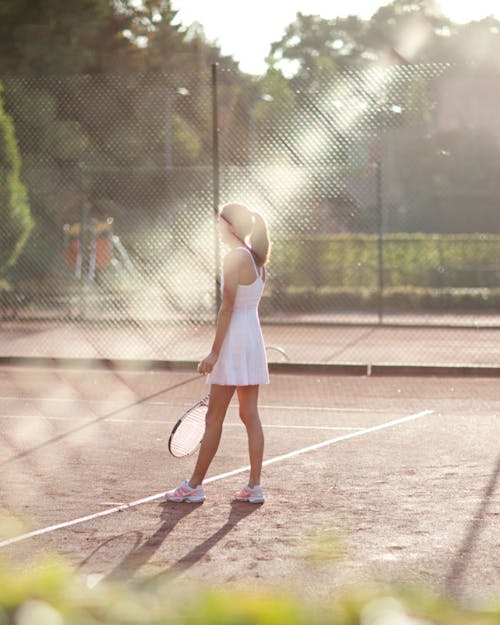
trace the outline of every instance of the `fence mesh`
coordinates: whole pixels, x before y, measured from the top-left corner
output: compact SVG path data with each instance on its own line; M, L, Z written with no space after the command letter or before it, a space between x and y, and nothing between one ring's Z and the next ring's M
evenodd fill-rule
M287 357L304 362L319 359L311 344L314 323L341 330L357 324L440 326L443 338L447 326L497 327L500 321L496 314L500 300L500 224L497 207L500 196L500 133L485 109L482 85L495 77L477 77L443 65L396 66L381 69L328 75L312 85L282 79L244 83L232 71L218 71L216 83L208 72L179 76L159 74L117 76L3 77L3 104L13 123L34 226L16 263L3 263L2 319L23 336L40 323L45 328L30 347L13 347L38 355L83 357L197 359L209 348L217 309L218 244L214 227L214 205L238 199L263 213L269 222L274 247L261 314L265 326L279 328L280 344L270 345L270 359ZM473 94L468 99L457 97L461 89ZM215 146L213 121L216 117L218 133ZM359 360L374 359L360 350ZM2 238L11 236L4 222ZM410 358L426 359L424 352Z

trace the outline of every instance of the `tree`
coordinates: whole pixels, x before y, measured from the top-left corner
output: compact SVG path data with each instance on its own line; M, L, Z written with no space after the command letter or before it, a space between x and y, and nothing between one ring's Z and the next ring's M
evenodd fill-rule
M292 70L292 82L307 88L315 86L326 66L329 70L364 69L377 65L408 63L452 63L474 65L476 69L497 67L497 60L500 53L500 22L492 17L462 25L456 24L442 14L436 0L396 0L379 8L368 22L354 16L344 18L326 19L316 15L297 14L296 19L287 27L283 37L271 45L268 63L272 69Z
M14 125L10 116L5 112L2 100L0 96L0 276L15 264L30 234L33 224L25 188L20 179L21 161L14 130Z
M359 17L338 18L330 20L313 15L306 15L299 12L294 22L288 26L281 40L272 44L268 58L268 63L271 69L280 69L288 74L290 67L295 69L294 80L309 88L325 68L325 60L330 60L326 63L328 72L359 66L362 62L364 47L363 41L366 34L367 25Z
M471 67L477 71L482 69L488 71L498 71L498 60L500 56L500 21L492 17L488 17L479 21L461 25L457 27L457 32L454 38L455 42L455 47L454 52L457 63Z
M133 0L3 0L0 4L0 73L13 75L24 74L44 75L144 72L158 71L175 72L191 71L202 63L204 68L213 61L221 61L224 66L238 69L231 57L221 56L219 47L207 41L202 30L184 26L176 21L177 11L173 9L171 0L144 0L139 3Z
M127 7L130 18L130 30L127 34L130 41L140 52L145 70L152 71L174 71L178 69L179 56L187 52L188 47L184 41L185 37L181 24L174 24L177 13L173 8L170 0L144 0L140 5L136 4L131 8L130 0L122 1Z
M295 99L295 95L288 81L279 70L273 69L269 69L265 76L262 78L259 84L259 95L255 109L255 118L261 129L267 135L272 133L274 128L278 127L282 122L288 118L293 110Z
M369 23L367 38L367 43L373 51L377 60L387 63L414 62L422 63L449 60L450 52L444 42L448 43L453 33L453 23L442 14L435 0L394 0L391 4L381 7L372 17Z
M48 0L33 2L29 0L2 0L0 12L0 71L5 74L69 74L109 69L109 57L117 58L134 52L124 34L130 22L131 15L120 9L113 10L113 3L105 0Z

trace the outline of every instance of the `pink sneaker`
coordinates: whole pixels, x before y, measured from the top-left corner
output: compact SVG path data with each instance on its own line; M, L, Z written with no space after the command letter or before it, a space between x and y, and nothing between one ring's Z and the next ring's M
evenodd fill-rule
M264 496L261 485L257 485L251 488L246 484L240 491L235 494L235 501L254 503L257 504L264 503Z
M174 502L202 503L205 499L204 490L202 485L199 485L194 488L190 487L188 480L185 480L182 484L175 489L166 492L165 497L167 501Z

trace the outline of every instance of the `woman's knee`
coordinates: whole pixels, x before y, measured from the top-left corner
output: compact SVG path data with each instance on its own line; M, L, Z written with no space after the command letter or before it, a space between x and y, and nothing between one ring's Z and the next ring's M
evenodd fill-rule
M246 425L250 425L260 423L260 419L258 411L254 410L248 411L244 411L240 410L239 415L242 422Z
M206 427L222 427L225 418L225 414L217 411L212 412L208 411L205 417L205 421Z

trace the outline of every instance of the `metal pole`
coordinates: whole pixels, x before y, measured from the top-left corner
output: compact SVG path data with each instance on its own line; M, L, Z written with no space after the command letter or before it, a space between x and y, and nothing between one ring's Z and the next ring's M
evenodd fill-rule
M220 245L217 225L219 205L220 177L219 148L218 106L217 64L213 62L211 74L212 98L212 153L213 175L213 206L214 228L214 252L215 274L215 286L216 316L218 312L221 304L221 295L220 286L221 282L220 275Z
M175 159L174 148L174 131L173 120L175 109L175 99L178 97L185 97L190 95L189 90L182 86L181 87L169 88L166 94L165 109L165 165L168 172L173 168Z
M165 110L165 164L167 171L171 170L173 163L172 129L172 102L173 94L169 88L166 95Z
M382 178L381 162L378 158L375 163L376 185L377 210L378 216L378 323L383 324L384 304L383 300L384 290L384 270L383 237L383 228L384 230L383 218Z
M78 319L85 319L87 312L87 282L86 271L88 254L87 251L87 209L84 194L84 182L83 165L79 160L77 166L77 181L79 201L80 227L79 239L80 267L78 278L79 278L79 304Z

